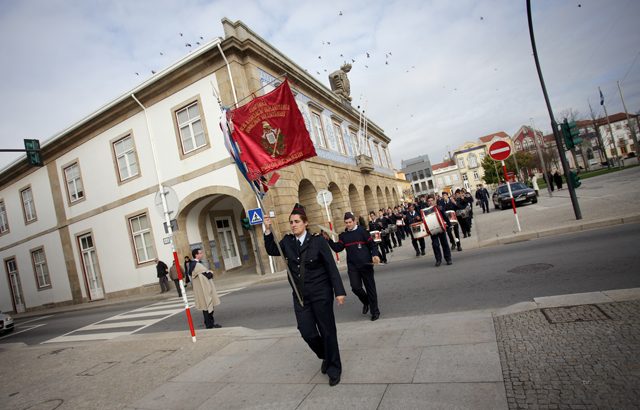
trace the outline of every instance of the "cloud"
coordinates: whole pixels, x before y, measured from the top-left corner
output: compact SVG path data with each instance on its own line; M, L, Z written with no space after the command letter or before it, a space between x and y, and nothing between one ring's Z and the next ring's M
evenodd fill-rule
M0 50L4 62L0 68L0 139L5 148L20 148L23 138L49 138L135 86L187 54L201 42L223 35L220 19L242 20L253 30L328 87L327 76L345 61L356 60L350 73L353 104L365 107L370 118L392 138L390 149L395 166L402 160L428 153L433 162L439 162L446 152L481 136L502 130L511 134L532 119L538 128L550 133L549 118L532 56L524 2L489 0L376 1L322 2L285 0L243 1L241 8L236 1L163 0L157 1L25 1L0 3ZM586 116L589 111L587 99L601 115L597 87L601 85L609 113L623 111L616 83L621 80L628 109L634 113L640 109L640 71L637 17L640 13L640 3L634 0L543 1L532 2L534 28L542 68L554 112L571 108ZM0 165L6 165L19 156L12 154L1 154Z

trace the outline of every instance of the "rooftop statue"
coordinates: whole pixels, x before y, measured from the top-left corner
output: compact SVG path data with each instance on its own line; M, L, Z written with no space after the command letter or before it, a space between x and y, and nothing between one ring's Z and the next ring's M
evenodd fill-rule
M329 75L329 79L331 88L334 93L340 96L349 101L353 100L350 96L350 82L348 78L347 74L352 68L351 64L345 62L340 69L335 71Z

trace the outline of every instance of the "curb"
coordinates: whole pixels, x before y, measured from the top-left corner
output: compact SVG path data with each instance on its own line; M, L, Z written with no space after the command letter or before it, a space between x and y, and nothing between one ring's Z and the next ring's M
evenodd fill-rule
M556 235L598 229L622 224L635 223L640 223L640 214L638 214L620 218L621 217L594 220L581 223L577 225L568 225L537 231L521 233L507 236L499 237L493 239L478 241L478 247L480 248L498 245L504 245L528 241L534 239L538 239Z

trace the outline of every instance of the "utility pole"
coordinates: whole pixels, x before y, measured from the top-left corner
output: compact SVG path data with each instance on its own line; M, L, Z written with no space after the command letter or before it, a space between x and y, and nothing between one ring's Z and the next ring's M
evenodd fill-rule
M616 158L618 162L618 167L622 167L621 159L618 153L612 129L606 107L606 104L604 104L604 98L602 97L602 93L600 89L600 87L598 87L601 97L601 105L603 106L608 126L610 136L611 136L612 153Z
M623 94L620 86L620 82L617 81L618 88L627 119L627 124L630 129L633 143L633 151L635 152L637 160L640 162L640 157L638 157L639 152L638 151L638 142L635 128L635 124L632 124L625 102ZM635 121L637 124L637 116Z
M533 118L530 118L531 123L532 127L531 127L533 135L535 147L539 158L542 169L542 173L546 176L547 174L546 170L546 166L538 141ZM552 198L552 193L550 185L550 181L548 181L547 184L547 190L550 198L551 196ZM545 177L545 181L549 178Z
M599 130L599 126L597 124L594 113L589 101L588 102L588 103L590 110L593 127L594 127L599 147L601 152L604 156L605 160L607 164L607 168L610 169L611 167L603 140Z
M577 220L582 219L581 212L573 184L569 175L569 167L566 159L562 142L558 129L558 125L554 117L547 91L542 74L537 52L534 35L531 11L531 0L526 1L527 12L529 31L534 58L539 79L551 121L551 126L557 146L564 174L565 174L575 216Z

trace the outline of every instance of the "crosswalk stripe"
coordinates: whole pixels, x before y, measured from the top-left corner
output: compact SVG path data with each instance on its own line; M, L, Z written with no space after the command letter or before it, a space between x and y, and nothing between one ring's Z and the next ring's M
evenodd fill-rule
M65 334L43 342L42 343L74 342L81 341L110 340L122 336L132 334L174 315L185 311L184 300L178 296L172 298L116 315L72 331ZM119 331L92 333L81 333L88 331L124 328L125 327L136 327L129 331ZM218 293L219 298L239 290L244 289L244 287L225 289L227 290ZM194 307L195 302L192 294L187 296L189 308Z

